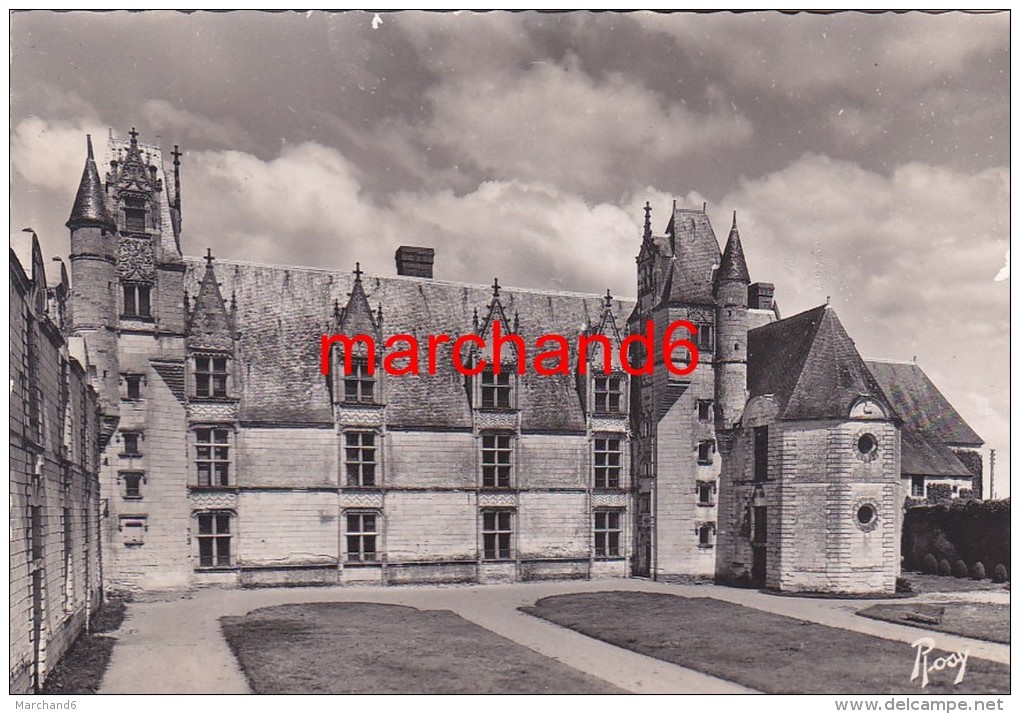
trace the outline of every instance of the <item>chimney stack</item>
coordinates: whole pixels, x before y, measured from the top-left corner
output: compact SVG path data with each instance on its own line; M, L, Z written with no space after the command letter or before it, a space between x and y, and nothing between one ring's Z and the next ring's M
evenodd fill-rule
M433 268L435 252L433 248L408 246L400 246L395 253L397 273L402 276L418 277L432 279L433 275Z
M774 293L775 289L774 284L759 282L751 284L748 288L748 307L752 309L758 309L769 310L773 309L774 301Z

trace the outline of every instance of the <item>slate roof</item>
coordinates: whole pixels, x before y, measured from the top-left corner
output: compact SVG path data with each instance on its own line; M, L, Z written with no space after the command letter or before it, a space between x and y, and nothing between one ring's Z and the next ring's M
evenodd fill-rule
M675 209L666 232L672 235L673 256L675 260L671 266L664 266L669 269L668 290L664 287L662 301L707 304L714 304L713 293L713 271L721 264L718 243L707 215L703 210L680 208Z
M855 400L865 394L888 405L881 388L867 368L833 309L824 305L750 331L748 335L748 388L750 397L772 394L777 400L780 408L778 418L788 420L830 418L846 418Z
M223 291L236 293L240 398L240 418L247 421L306 423L332 423L332 413L326 378L319 372L320 335L333 333L335 300L344 306L356 280L352 273L217 260L214 269ZM381 304L385 315L384 336L405 332L415 335L423 349L419 360L424 371L427 362L427 335L443 333L454 337L473 332L473 310L483 311L492 299L492 288L419 278L363 275L362 284L369 305ZM471 414L464 377L452 369L450 344L440 348L437 375L388 377L386 384L387 419L390 427L470 428ZM531 349L539 335L550 333L567 336L574 353L576 335L601 319L605 296L508 288L501 288L500 298L507 313L520 315L519 332ZM544 377L535 374L530 367L520 381L519 402L522 412L522 429L534 431L585 431L585 418L573 375ZM194 294L204 270L203 259L187 257L186 287ZM614 299L611 306L618 323L625 318L635 303Z
M116 224L106 205L106 193L102 182L100 178L94 157L91 136L87 135L87 156L83 172L70 216L66 225L70 227L90 224L105 227L112 231L116 229Z
M894 362L871 360L866 364L903 420L902 435L902 470L903 474L970 477L971 473L952 451L951 446L978 448L984 443L916 363Z
M916 363L869 360L867 366L881 386L906 426L937 436L940 440L949 445L976 448L985 443L968 424Z
M726 281L737 281L749 284L750 278L736 223L736 214L734 210L733 222L715 279L716 284Z
M193 311L189 317L188 326L188 346L193 349L230 350L233 346L233 332L229 316L217 282L216 275L210 260L206 266Z

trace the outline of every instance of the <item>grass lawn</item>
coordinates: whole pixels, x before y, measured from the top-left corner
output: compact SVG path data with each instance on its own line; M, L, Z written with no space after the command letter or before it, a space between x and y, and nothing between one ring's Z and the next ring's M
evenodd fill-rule
M621 693L611 685L530 650L447 611L430 611L401 606L364 603L316 603L262 608L241 617L222 617L222 631L256 693L405 693L422 694Z
M886 604L877 605L861 610L857 614L865 617L957 635L1006 644L1010 644L1010 606L1003 604L947 602L929 604L945 607L941 624L926 624L904 619L904 615L917 610L917 606L912 605Z
M91 694L97 691L109 662L116 638L106 634L119 628L125 616L126 608L124 600L114 597L108 597L100 611L93 616L91 632L80 636L49 673L43 687L42 694Z
M947 576L932 575L915 572L906 572L902 572L902 578L909 582L913 593L924 594L946 592L964 592L983 591L1010 592L1009 583L994 583L989 579L977 581L967 578L958 578Z
M916 651L907 644L781 616L709 598L686 598L662 594L635 592L600 592L546 597L523 611L612 644L769 693L857 693L861 694L922 693L918 681L909 681ZM1009 666L970 658L963 683L952 686L955 670L932 671L926 693L1009 693Z

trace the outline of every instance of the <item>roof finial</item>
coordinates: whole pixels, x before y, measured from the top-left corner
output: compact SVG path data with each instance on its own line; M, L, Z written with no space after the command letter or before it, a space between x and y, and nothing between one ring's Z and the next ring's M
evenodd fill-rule
M131 137L131 142L132 146L137 146L137 139L138 133L133 126L129 133Z
M214 258L211 252L211 248L207 247L207 253L204 258L207 263L207 268L211 269Z
M494 278L493 289L493 297L498 298L500 294L500 287L498 281L498 277Z
M174 207L180 210L181 206L181 192L180 169L181 162L180 161L181 153L178 146L175 143L172 154L174 158L173 162L174 170L174 186L175 190Z
M610 308L612 305L613 296L612 298L611 292L609 288L607 288L605 297L604 298L604 304L606 308Z
M335 321L339 322L341 310L337 297L334 300L333 312Z
M473 327L476 334L479 329L479 319L477 307L475 307L473 311Z
M644 238L650 238L652 234L651 221L651 210L650 202L646 202L644 209L645 214L644 225Z
M830 304L831 296L826 296L826 306L829 306Z
M513 328L513 333L519 333L519 315L516 309L514 313Z
M733 212L733 216L731 230L736 230L737 226L737 212L734 208Z
M355 281L360 284L363 272L360 268L360 262L356 262L356 268L353 272L355 276Z
M94 160L94 155L92 142L91 135L87 133L87 159Z

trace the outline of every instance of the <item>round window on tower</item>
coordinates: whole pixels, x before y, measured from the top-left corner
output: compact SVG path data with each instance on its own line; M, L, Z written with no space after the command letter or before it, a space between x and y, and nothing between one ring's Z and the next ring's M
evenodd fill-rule
M854 436L853 449L854 455L859 459L866 462L871 462L878 458L879 454L879 447L878 440L874 434L869 432L859 432Z
M853 511L855 523L858 529L867 532L874 530L878 524L878 511L877 506L873 501L867 500L863 500L856 503Z

